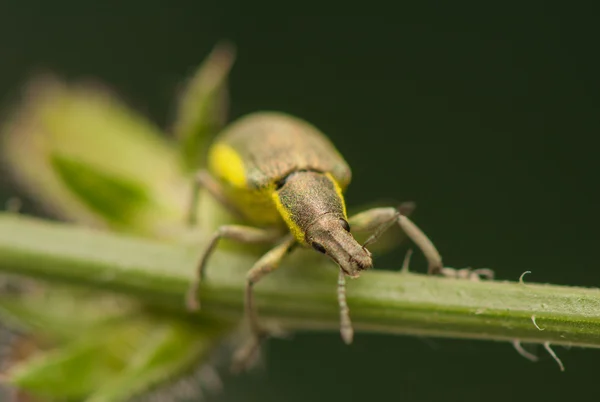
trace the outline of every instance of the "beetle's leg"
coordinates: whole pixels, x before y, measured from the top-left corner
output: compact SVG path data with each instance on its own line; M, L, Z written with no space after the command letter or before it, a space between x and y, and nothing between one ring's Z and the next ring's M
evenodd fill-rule
M253 288L256 283L266 275L278 268L282 259L298 244L293 236L288 235L276 246L261 257L254 265L247 274L246 278L245 295L245 316L248 321L253 336L248 344L238 350L234 358L234 363L233 370L238 371L247 365L251 361L258 350L262 341L268 336L267 331L262 328L259 322L257 311L254 302L254 295Z
M356 214L348 220L352 229L357 231L366 230L374 230L374 232L366 241L363 246L365 247L369 244L374 242L388 230L393 224L398 224L403 231L421 250L425 256L428 262L428 272L431 274L441 274L443 267L441 257L433 244L427 236L407 217L399 210L395 208L376 208Z
M191 226L195 225L197 221L197 207L200 188L204 188L221 204L237 217L244 217L240 210L233 205L227 198L220 183L206 170L200 170L195 174L194 178L190 203L188 207L188 224Z
M399 226L397 227L393 227L381 234L376 243L371 242L369 249L370 252L374 255L387 253L394 249L400 244L406 241L407 236ZM362 243L368 239L372 233L378 229L381 225L388 221L381 219L374 219L374 220L364 225L352 225L351 227L353 235L358 242ZM415 209L415 203L411 202L404 202L398 206L398 211L405 216L409 216ZM361 213L358 211L364 211L374 209L372 208L355 209L356 213ZM386 208L390 206L383 206L381 207L374 207L377 208Z
M351 225L352 233L354 234L358 232L361 234L366 233L373 233L380 229L382 225L391 222L390 226L392 226L395 213L398 212L405 216L409 216L415 210L416 206L414 202L405 202L400 204L397 209L387 206L364 209L355 213L349 217L349 222ZM382 231L377 240L379 240L381 236L385 235L385 231Z
M215 249L220 239L224 238L234 240L243 243L251 244L270 243L274 242L281 237L281 232L277 230L261 229L247 226L233 225L223 225L213 235L208 244L200 260L195 277L189 288L187 295L187 305L189 310L198 310L200 306L198 294L201 281L204 276L206 266L208 259Z
M264 276L278 268L283 257L291 251L297 243L293 236L288 235L275 247L262 256L254 265L247 274L246 278L245 297L245 312L249 322L251 330L258 335L261 331L255 306L254 305L253 286L263 278Z
M340 331L343 341L347 344L351 344L353 339L353 335L354 333L347 303L346 296L346 285L345 276L344 272L340 269L338 277L338 288L337 292L340 316Z

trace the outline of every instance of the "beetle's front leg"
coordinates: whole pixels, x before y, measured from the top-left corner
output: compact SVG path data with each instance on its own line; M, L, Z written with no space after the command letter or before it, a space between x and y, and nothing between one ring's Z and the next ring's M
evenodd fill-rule
M238 371L247 366L258 350L262 341L268 336L268 332L260 325L257 312L254 301L254 294L253 289L255 284L261 280L264 276L278 268L282 260L297 244L296 240L292 235L288 235L276 246L261 257L250 270L246 276L245 299L245 316L248 321L253 336L249 343L237 351L234 360L233 370Z
M221 239L224 238L237 241L242 243L251 244L272 243L281 237L281 231L274 229L261 229L247 226L233 225L223 225L213 235L203 253L199 263L195 277L189 288L187 295L187 305L189 310L198 310L200 306L198 294L202 278L203 279L208 259L215 249Z
M402 207L399 209L389 207L387 208L375 208L362 212L350 217L349 222L352 229L359 231L372 230L373 234L364 242L364 247L374 242L387 230L394 224L398 224L403 231L421 250L425 256L428 262L428 274L440 274L443 270L442 260L440 255L436 248L428 237L406 216L402 212Z

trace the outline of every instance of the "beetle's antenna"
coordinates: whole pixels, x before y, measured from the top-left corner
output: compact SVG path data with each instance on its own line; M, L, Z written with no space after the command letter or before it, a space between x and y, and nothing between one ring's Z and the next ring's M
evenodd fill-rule
M353 339L353 329L349 313L349 309L347 304L346 295L346 286L345 275L342 269L340 269L338 279L338 302L340 310L340 330L342 338L346 344L351 344Z
M376 230L362 245L363 249L366 249L367 246L373 243L379 239L384 232L385 232L392 226L396 223L401 215L399 211L390 218L390 219L383 224L379 226Z

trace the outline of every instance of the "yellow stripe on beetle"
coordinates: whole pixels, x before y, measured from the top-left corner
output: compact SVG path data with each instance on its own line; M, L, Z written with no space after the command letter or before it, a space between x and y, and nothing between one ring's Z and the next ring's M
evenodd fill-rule
M297 240L299 242L303 244L305 243L305 235L304 231L295 221L292 216L292 211L284 206L277 191L272 191L272 198L277 210L288 227L290 231Z
M347 213L345 199L343 193L343 191L340 185L336 179L335 179L331 173L327 172L325 175L330 179L334 187L335 191L339 198L341 202L343 210L343 214L346 219L347 217Z
M217 174L224 181L238 188L246 188L247 186L246 172L242 158L231 146L223 143L216 143L211 149L209 156L209 169Z

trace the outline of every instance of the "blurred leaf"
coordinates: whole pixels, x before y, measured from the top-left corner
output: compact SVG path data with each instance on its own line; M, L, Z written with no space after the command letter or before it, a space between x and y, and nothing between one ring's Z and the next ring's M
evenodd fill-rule
M88 398L92 401L124 401L135 395L158 391L202 364L213 347L229 327L213 320L202 320L200 324L149 309L128 297L66 285L55 284L51 286L29 280L20 292L11 292L0 297L0 319L23 334L36 334L31 340L34 352L12 360L7 375L8 381L22 390L44 397L81 399ZM6 345L12 349L15 345Z
M162 136L160 130L125 106L106 90L93 85L69 85L47 78L33 82L27 89L25 99L2 130L0 151L4 161L19 183L54 213L66 219L101 227L106 227L154 236L166 236L183 221L188 198L189 184L180 168L177 151ZM132 195L138 199L130 201L139 207L128 226L122 225L122 219L132 209L124 204L124 198ZM74 168L83 169L77 182L74 176ZM87 183L93 176L95 181L93 185ZM154 201L140 203L141 198ZM92 186L84 190L82 184ZM115 211L124 206L124 211ZM96 202L90 204L92 197Z
M110 380L122 369L131 353L131 347L136 339L140 338L139 330L131 325L114 326L109 334L104 333L94 336L81 338L77 341L43 354L39 354L17 365L10 370L7 376L10 383L35 394L56 398L84 398L103 384Z
M65 287L56 284L52 286L41 286L32 291L28 291L21 294L7 295L3 294L0 298L0 318L14 329L29 332L35 332L50 338L55 341L67 341L78 337L85 332L109 325L140 308L139 304L121 296L109 295L87 289L76 289Z
M0 130L0 156L16 180L50 211L63 218L92 226L162 238L171 238L189 234L184 225L190 186L187 173L200 164L209 140L225 123L227 103L226 80L233 61L233 48L222 43L216 48L190 81L180 102L175 131L181 145L180 149L165 140L155 126L129 109L105 89L95 85L70 85L47 77L29 84L23 101ZM143 393L198 366L230 326L217 323L200 326L164 316L137 303L97 292L59 285L36 287L0 297L0 318L32 339L36 353L15 359L5 378L20 389L45 397L96 401L121 401ZM92 270L87 269L81 274L97 276Z
M119 321L113 321L111 325L73 333L70 341L48 352L40 353L12 367L7 374L8 381L17 387L40 396L56 398L74 398L91 402L113 402L124 401L138 394L148 392L167 381L183 375L202 363L222 335L225 327L213 321L205 321L203 326L140 311L137 315L130 314Z
M137 212L151 205L152 201L143 187L135 182L107 174L84 162L65 156L56 154L51 156L51 164L64 183L84 204L107 220L115 225L122 225L127 226L135 223Z
M169 323L157 324L152 330L141 342L135 353L128 362L127 366L113 381L103 384L85 401L90 402L113 402L124 401L137 394L148 390L153 386L182 374L189 370L193 366L201 363L202 359L215 343L215 334L205 330L202 332L192 326L181 323Z
M213 50L188 82L179 101L174 127L174 133L180 143L180 148L185 170L194 171L205 164L206 151L213 136L224 126L227 116L228 101L226 84L227 78L235 58L233 45L226 43L220 43Z

